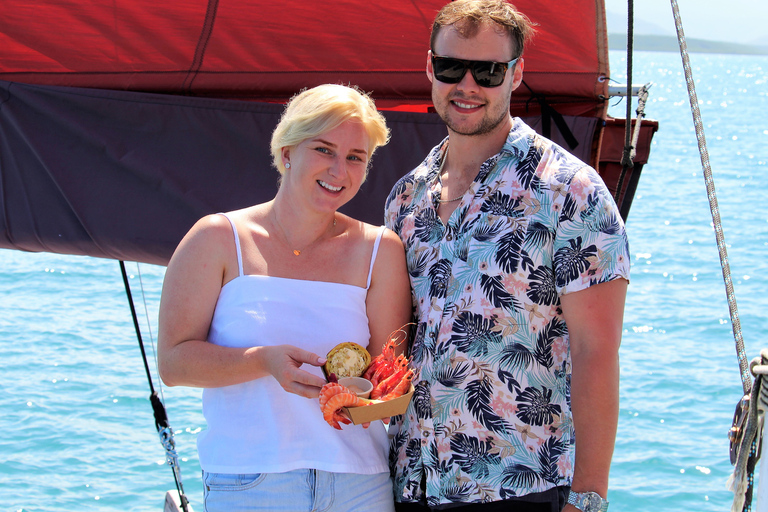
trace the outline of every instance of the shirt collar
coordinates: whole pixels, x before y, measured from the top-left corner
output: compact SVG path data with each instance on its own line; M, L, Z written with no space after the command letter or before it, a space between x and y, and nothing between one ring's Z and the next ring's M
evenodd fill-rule
M532 143L535 132L519 118L514 117L512 127L500 151L482 164L480 179L484 178L500 158L507 156L520 160L527 154ZM436 180L438 176L441 162L448 147L449 137L446 137L436 146L430 152L414 176L415 181L432 182Z

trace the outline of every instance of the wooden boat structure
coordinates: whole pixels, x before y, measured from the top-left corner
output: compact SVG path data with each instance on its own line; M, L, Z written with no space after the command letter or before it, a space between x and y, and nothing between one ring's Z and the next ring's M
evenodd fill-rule
M397 179L417 164L448 133L432 108L425 66L432 18L446 0L386 0L319 2L222 2L218 0L114 0L5 0L0 23L0 248L109 258L123 260L165 265L179 241L197 219L209 213L232 210L273 198L278 176L270 164L269 139L286 100L302 89L325 83L353 84L371 93L393 132L391 142L376 153L367 182L343 211L374 224L382 223L384 199ZM631 65L627 71L629 87L611 80L604 2L591 0L548 2L514 0L515 5L538 25L536 36L525 52L524 84L513 94L511 112L597 169L627 218L658 122L645 119L642 110L648 87L631 86ZM739 353L745 398L737 407L732 435L735 488L758 459L741 448L755 445L761 436L762 374L768 373L768 352L759 364L747 365ZM166 495L165 510L192 510L183 491L173 447L173 434L148 372L156 423L177 487ZM629 119L633 96L639 97L635 121L608 116L609 101L624 95ZM735 489L734 510L748 510L752 489ZM685 39L675 4L672 0L685 65ZM130 307L135 318L130 288L125 278ZM750 370L757 375L754 387L749 378ZM691 101L695 117L695 89Z

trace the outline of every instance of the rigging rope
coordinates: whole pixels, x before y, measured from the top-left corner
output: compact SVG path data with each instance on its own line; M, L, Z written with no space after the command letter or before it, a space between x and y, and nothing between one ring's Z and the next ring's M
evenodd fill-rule
M120 268L139 345L151 394L149 398L153 409L156 428L160 437L160 441L166 452L166 460L172 469L183 512L188 512L188 500L184 493L178 457L175 450L175 443L173 437L173 431L169 424L165 408L154 388L152 378L147 359L143 341L125 266L124 261L119 260Z
M633 0L628 0L627 54L627 79L625 129L625 143L621 161L622 169L618 182L615 194L615 201L621 210L623 201L622 192L626 175L629 169L634 167L635 145L631 143L631 121L632 91L633 41L633 13L634 9ZM638 135L641 121L638 110L638 116L635 129ZM635 137L634 144L636 144L637 137Z
M749 395L752 387L749 365L746 355L732 280L726 246L715 189L697 97L689 59L685 37L678 7L676 0L671 1L683 64L689 97L703 170L709 203L712 216L726 292L732 326L736 347L744 395Z
M735 493L731 512L746 512L751 511L755 464L760 455L758 448L760 441L762 427L759 418L763 413L763 408L757 405L762 403L760 395L762 375L755 379L755 386L752 385L750 366L747 360L732 280L726 246L704 132L679 9L676 0L671 0L678 40L682 59L698 145L718 249L735 343L744 395L737 406L732 427L729 433L731 449L731 460L735 465L734 471L728 481L727 488Z
M636 150L641 129L642 121L645 117L645 106L648 96L648 90L653 84L649 83L644 85L638 90L638 105L636 111L636 120L633 132L631 120L632 93L633 87L632 83L633 53L633 13L634 9L633 0L628 0L627 58L627 77L625 129L625 142L621 161L622 169L617 185L614 198L621 211L625 211L624 206L624 182L629 169L634 168L634 160L636 156Z

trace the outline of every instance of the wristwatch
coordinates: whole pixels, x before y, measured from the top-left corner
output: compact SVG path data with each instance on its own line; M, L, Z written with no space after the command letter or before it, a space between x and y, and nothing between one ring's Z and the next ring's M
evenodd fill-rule
M606 512L608 509L609 502L601 497L598 493L590 491L583 493L578 493L571 490L568 497L567 503L572 505L584 512Z

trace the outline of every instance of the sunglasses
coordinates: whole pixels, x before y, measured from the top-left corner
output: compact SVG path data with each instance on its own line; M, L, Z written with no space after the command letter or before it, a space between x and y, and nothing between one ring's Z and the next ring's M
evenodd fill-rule
M477 85L486 88L491 88L500 86L504 81L506 71L516 63L518 58L512 60L508 62L476 61L437 56L433 54L431 58L433 69L433 74L436 79L441 82L451 84L459 83L464 77L468 69L469 69Z

